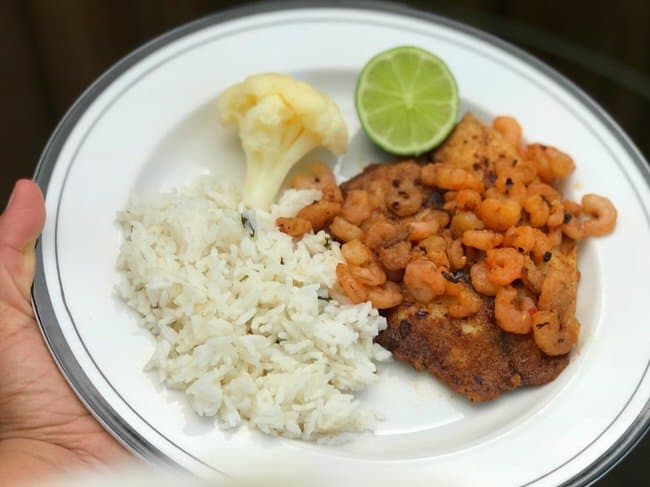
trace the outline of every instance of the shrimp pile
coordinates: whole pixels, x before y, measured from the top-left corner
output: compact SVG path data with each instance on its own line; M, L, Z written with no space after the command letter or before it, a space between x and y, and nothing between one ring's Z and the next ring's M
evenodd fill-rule
M292 181L293 188L318 188L324 196L303 209L293 218L279 218L277 224L282 231L296 237L311 231L327 230L340 243L345 262L337 266L338 292L354 303L369 301L379 310L390 310L405 301L425 304L444 303L449 317L461 320L478 313L487 299L492 304L495 324L506 333L532 336L537 347L548 356L566 355L578 341L580 325L575 317L575 302L579 275L575 262L576 242L589 237L606 235L615 229L617 211L607 198L587 193L579 203L565 199L556 185L574 173L575 164L569 155L553 147L536 143L523 144L521 127L513 117L495 117L491 129L481 130L482 125L468 114L442 147L432 154L417 159L369 167L360 175L339 187L325 164L315 164L308 174L301 174Z

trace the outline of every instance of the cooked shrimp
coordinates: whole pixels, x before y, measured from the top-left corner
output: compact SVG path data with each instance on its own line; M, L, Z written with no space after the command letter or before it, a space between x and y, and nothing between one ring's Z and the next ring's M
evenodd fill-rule
M499 288L499 287L490 282L487 277L487 267L484 261L480 261L471 266L470 275L473 288L479 293L488 296L495 296Z
M531 314L536 311L535 303L530 297L519 295L518 290L511 286L498 289L495 299L494 311L497 324L501 329L508 332L520 334L526 334L531 331L532 321Z
M353 277L347 265L339 263L336 268L336 274L338 282L345 294L353 304L358 304L366 301L368 297L366 288Z
M516 148L518 148L520 144L522 135L522 130L520 125L513 117L505 116L499 116L494 118L493 123L493 128L503 136L506 141Z
M307 220L302 218L294 217L280 217L276 219L276 224L281 232L285 233L293 237L300 237L305 234L310 232L312 229L312 224Z
M376 309L387 309L399 305L402 301L403 297L399 285L388 280L382 287L372 287L367 289L368 298Z
M398 226L386 220L379 220L371 225L366 231L365 237L364 237L366 245L372 249L375 249L397 238L399 231Z
M526 158L534 162L537 167L537 172L541 179L548 183L566 178L575 170L575 165L572 159L566 154L553 147L536 144L529 144L526 149Z
M302 173L295 176L291 182L291 187L297 189L319 189L323 194L322 199L339 203L343 200L341 192L337 184L334 176L329 166L321 162L316 162L309 167L306 173Z
M542 197L550 204L556 201L561 200L561 194L555 189L551 186L547 184L539 182L535 182L527 185L527 192L528 196L540 195Z
M478 211L480 207L482 200L481 195L477 192L473 190L468 189L464 189L457 192L455 196L456 207L461 210ZM450 192L446 193L449 194Z
M352 190L347 193L341 209L341 216L351 223L358 226L359 225L370 216L375 206L372 204L370 195L367 191L361 190Z
M535 242L533 247L531 253L536 262L540 262L545 256L554 246L554 244L549 236L543 232L538 229L534 229ZM560 239L561 237L561 231L560 233ZM559 245L559 241L557 245Z
M330 232L338 241L347 242L355 239L359 239L363 237L363 231L357 226L351 223L345 219L337 215L333 220L329 227Z
M430 260L438 266L449 268L449 259L446 252L447 243L445 239L438 235L432 235L419 242L418 246L424 249L429 260Z
M534 164L529 162L518 159L512 162L507 159L498 159L495 165L497 176L502 177L507 179L509 176L514 181L516 181L524 185L533 182L537 176L537 169Z
M502 200L491 198L486 198L481 205L481 218L488 229L500 231L504 231L518 223L521 215L521 207L516 201L510 200Z
M359 240L355 239L345 243L341 247L341 252L344 258L348 263L361 266L366 264L372 261L373 255L369 248Z
M454 318L463 318L476 313L480 310L481 304L480 298L468 287L460 283L453 283L447 280L445 281L445 293L454 298L449 304L447 309L450 316Z
M487 230L470 230L465 232L464 233L462 239L464 245L485 251L491 249L500 245L503 240L503 236L499 233Z
M560 200L554 200L551 204L549 216L547 220L547 226L550 230L561 226L565 218L565 212L564 207Z
M484 189L484 185L481 179L471 172L464 169L442 164L428 164L422 168L421 175L422 184L449 190L455 190L470 189L482 193Z
M450 264L450 268L455 270L464 268L467 263L467 257L464 252L461 239L456 239L451 242L447 249L447 256Z
M348 265L349 272L358 282L365 286L379 286L385 283L387 279L386 273L378 263L372 261L361 266L352 264Z
M561 326L557 312L553 311L537 311L532 318L532 326L534 339L536 344L543 353L553 356L562 355L570 352L573 347L578 341L580 326L579 322L572 316Z
M573 217L568 223L562 225L562 232L571 239L578 240L585 239L586 235L584 230L582 224L577 217Z
M528 197L524 202L523 206L529 217L529 222L532 227L541 227L545 225L549 217L549 208L548 204L540 194L535 194Z
M593 194L585 194L581 200L583 212L590 217L583 224L584 233L588 236L602 236L612 232L615 227L617 219L617 211L609 199Z
M422 258L411 261L406 267L403 280L406 287L416 300L424 303L429 302L435 297L445 293L445 280L434 263L426 259Z
M503 245L506 246L513 247L524 253L528 253L534 248L537 236L537 232L542 233L530 226L525 226L511 227L507 230L503 238Z
M516 178L512 172L509 172L500 176L496 179L494 187L499 193L507 195L509 198L514 200L521 205L528 197L527 189L524 183L523 183Z
M482 230L485 226L482 220L477 217L473 212L467 211L459 211L451 218L450 229L452 237L457 238L461 237L464 232L472 230Z
M515 280L521 277L521 272L523 267L524 259L523 255L512 248L501 248L497 249L491 249L487 251L485 262L488 270L488 278L493 284L501 286L507 286Z
M408 263L411 249L411 244L407 241L402 241L388 247L381 247L379 250L379 261L387 271L396 271L404 269Z
M314 231L319 231L325 228L332 219L340 212L341 204L337 202L321 199L321 200L313 203L303 208L298 212L297 217L306 220L310 222Z
M441 229L446 227L450 224L450 219L449 215L446 211L438 210L431 210L430 212L431 218L432 218L438 221L439 227Z
M553 247L557 247L561 244L563 232L561 227L558 227L548 231L548 236L550 244Z
M439 227L438 221L434 219L428 219L430 220L413 221L408 224L409 229L409 233L408 237L410 241L416 242L424 239L431 235L433 235L438 231Z

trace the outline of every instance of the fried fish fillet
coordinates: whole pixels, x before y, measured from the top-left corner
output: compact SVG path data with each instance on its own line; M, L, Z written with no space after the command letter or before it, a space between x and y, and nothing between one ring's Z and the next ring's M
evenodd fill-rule
M540 385L554 380L569 363L568 356L549 357L538 349L531 335L516 335L502 331L495 323L492 298L484 298L482 308L477 314L461 319L455 319L448 316L444 301L439 300L423 305L412 300L404 302L387 313L388 327L377 338L378 343L392 352L395 358L411 364L416 370L428 372L471 401L480 402L492 400L507 391L522 386Z

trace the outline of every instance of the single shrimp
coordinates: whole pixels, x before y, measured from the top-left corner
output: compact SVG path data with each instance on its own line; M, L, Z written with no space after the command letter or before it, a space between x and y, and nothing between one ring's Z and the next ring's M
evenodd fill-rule
M533 182L527 186L527 193L529 197L531 196L538 195L542 197L550 204L556 201L561 200L561 195L558 191L548 184L540 182Z
M450 229L452 237L457 238L461 237L464 232L471 230L480 230L485 228L483 221L476 216L473 212L467 211L459 211L451 218Z
M331 169L325 164L321 162L316 162L309 167L305 173L297 174L292 180L290 186L295 189L316 189L321 191L323 195L322 199L339 203L343 201L342 195Z
M399 227L385 219L383 220L379 220L368 227L364 239L367 246L372 249L376 249L384 245L388 242L392 242L394 240L399 240Z
M400 304L403 298L399 285L388 280L382 287L372 287L367 289L368 298L376 309L386 309L394 307Z
M450 316L454 318L464 318L478 312L481 306L481 300L473 291L473 290L462 284L458 283L453 283L447 280L445 281L445 293L454 298L447 306L447 310Z
M559 180L566 179L575 169L575 165L571 157L556 148L539 144L531 144L526 147L525 155L527 159L532 161L536 164L539 177L543 180L548 183Z
M532 318L532 325L534 341L540 350L546 354L552 356L563 355L569 353L578 340L580 328L579 322L572 315L562 326L558 318L557 312L542 310L536 312Z
M435 164L429 164L423 167L421 173L421 180L424 185L450 190L455 190L470 189L482 193L484 189L483 181L473 173L464 169L443 164L437 163Z
M336 268L336 272L337 280L343 291L353 304L358 304L367 301L368 296L366 288L352 276L347 265L339 263Z
M560 200L556 200L551 203L549 216L546 224L549 229L553 229L559 227L563 224L565 217L565 212L563 204Z
M481 205L481 218L488 229L500 231L504 231L518 223L521 215L521 205L512 200L501 200L493 198L486 198Z
M352 190L347 193L341 209L341 216L351 223L358 226L369 217L374 209L374 205L372 204L370 195L367 191L361 190Z
M477 249L485 251L499 246L503 240L503 235L499 233L488 230L470 230L463 233L462 240L463 244L469 247L477 248Z
M447 244L446 240L442 237L438 235L432 235L419 242L418 246L425 250L428 259L438 266L448 268L450 267L449 261L446 250Z
M450 268L455 270L464 268L467 263L467 257L464 253L464 251L461 239L454 239L451 243L447 248L447 256L450 264Z
M518 334L526 334L531 331L532 323L532 314L537 310L534 302L530 297L519 295L517 289L511 286L498 289L495 299L494 311L496 320L498 326L505 331Z
M461 210L478 211L480 207L482 200L481 195L476 191L469 189L464 189L457 192L455 196L456 207ZM448 194L452 192L448 192Z
M501 286L507 286L515 280L521 277L521 273L524 262L524 256L518 252L514 248L506 247L508 248L491 249L487 251L485 260L488 271L488 278L493 284Z
M499 193L507 195L511 199L522 205L528 196L527 189L524 183L523 183L517 179L513 172L509 172L496 178L494 187Z
M340 211L341 207L340 203L323 199L321 199L301 209L296 216L310 222L314 231L316 232L325 228Z
M416 300L426 303L431 301L435 297L445 293L445 283L446 281L434 263L426 259L421 258L411 261L406 267L403 280L406 287Z
M552 248L557 247L561 244L563 232L561 227L558 227L548 231L548 234L549 242Z
M586 237L581 219L581 210L580 206L573 202L569 201L564 201L563 204L564 211L562 231L566 236L575 240L580 240Z
M503 245L515 248L521 252L528 253L534 248L538 231L532 227L523 225L525 226L511 227L506 231L503 240Z
M330 232L338 241L347 242L353 240L363 238L363 231L357 226L351 223L345 219L339 216L335 216L329 227Z
M433 235L437 232L439 228L439 222L435 219L431 219L427 220L417 220L413 221L408 224L409 229L409 233L408 237L410 241L416 242L424 239L431 235Z
M609 199L593 194L585 194L581 201L583 212L590 217L583 224L584 233L588 236L602 236L612 232L616 226L617 216L617 211Z
M312 231L312 224L307 220L302 218L294 217L280 217L276 219L276 224L280 231L293 237L300 237L303 235Z
M396 271L404 269L408 265L411 248L411 244L407 241L402 241L388 247L381 247L379 250L379 260L383 267L388 271Z
M534 245L531 251L531 255L532 255L536 262L540 262L544 259L547 254L554 246L553 242L550 237L539 229L535 229L534 234L535 238ZM560 236L561 238L561 231Z
M548 204L541 195L535 193L534 195L528 196L523 205L524 209L529 214L529 222L532 227L541 227L545 225L549 217L549 208Z
M522 130L520 125L513 117L505 116L499 116L494 118L492 125L494 129L502 135L505 140L515 148L519 148L522 136Z
M499 288L499 287L490 282L487 276L487 267L484 261L480 261L471 266L470 275L473 288L479 293L488 296L495 296Z
M380 265L373 260L372 261L361 266L350 264L348 265L349 271L356 280L365 286L380 286L386 282L387 278L386 274Z
M341 252L345 260L350 264L361 266L365 265L373 260L373 255L369 248L357 239L355 239L345 243L341 247Z

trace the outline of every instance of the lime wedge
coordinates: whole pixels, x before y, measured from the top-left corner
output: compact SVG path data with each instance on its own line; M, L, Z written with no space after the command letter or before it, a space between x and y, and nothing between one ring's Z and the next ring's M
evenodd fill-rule
M438 57L420 48L407 46L390 49L380 53L372 58L364 67L357 81L355 96L356 109L362 126L369 138L385 151L397 155L418 155L428 151L440 144L453 128L458 113L459 101L457 86L453 76L443 61Z

